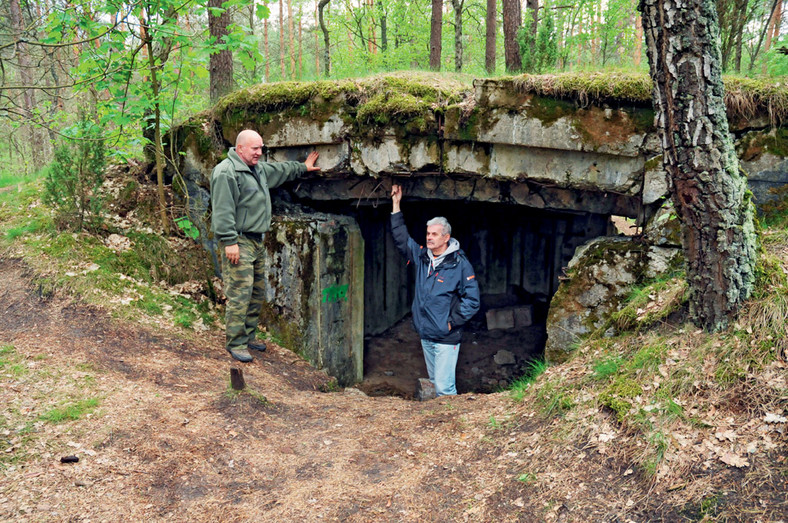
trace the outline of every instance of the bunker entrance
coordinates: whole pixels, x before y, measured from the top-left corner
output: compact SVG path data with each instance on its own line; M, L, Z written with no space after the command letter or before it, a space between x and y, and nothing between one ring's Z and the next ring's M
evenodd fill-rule
M554 212L507 204L439 200L421 201L405 199L403 209L409 232L416 241L424 243L427 219L444 215L452 225L452 236L457 239L474 267L481 291L481 309L465 327L456 374L458 392L495 392L526 372L530 361L543 355L546 337L545 325L549 302L558 287L559 279L577 247L590 239L608 234L611 217L600 214L577 212ZM410 308L413 295L413 273L394 246L390 231L391 202L378 201L376 206L362 202L312 201L306 202L311 208L328 213L349 215L357 221L365 243L364 282L364 381L357 386L370 395L395 395L407 398L415 397L417 379L427 376L419 339L411 325Z

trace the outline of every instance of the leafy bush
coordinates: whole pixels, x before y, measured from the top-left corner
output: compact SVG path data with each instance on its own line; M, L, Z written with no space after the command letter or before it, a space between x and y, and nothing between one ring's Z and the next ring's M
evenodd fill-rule
M539 74L556 66L558 58L558 46L554 20L552 15L548 9L539 24L536 34L530 33L534 14L533 10L527 9L525 20L517 35L517 40L521 51L523 72Z
M54 161L45 181L44 201L55 210L54 222L58 228L79 231L84 229L95 230L101 223L102 200L98 191L104 181L105 155L104 143L100 128L83 115L78 123L70 131L74 138L65 140L56 148Z

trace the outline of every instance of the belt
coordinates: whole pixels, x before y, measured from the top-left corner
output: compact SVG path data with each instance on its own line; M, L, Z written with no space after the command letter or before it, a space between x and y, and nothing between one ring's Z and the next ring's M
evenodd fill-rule
M248 239L259 242L262 241L263 237L263 233L245 232L243 232L239 234L239 235Z

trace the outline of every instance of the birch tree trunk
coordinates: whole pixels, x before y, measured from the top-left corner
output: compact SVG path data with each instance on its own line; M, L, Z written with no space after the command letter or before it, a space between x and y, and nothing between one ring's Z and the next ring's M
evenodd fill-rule
M326 77L330 76L330 38L324 16L324 11L330 0L320 0L318 7L319 23L324 39L324 63L323 68Z
M462 42L463 34L462 19L464 4L464 0L452 0L452 4L454 12L455 28L455 72L462 72L463 56L463 40Z
M724 328L752 290L756 257L753 206L747 190L746 180L741 174L729 130L723 97L722 68L716 8L712 0L676 3L671 0L641 0L639 8L642 14L651 76L654 82L653 95L656 124L662 142L664 167L669 176L672 198L681 222L683 247L685 253L690 297L690 319L710 332Z

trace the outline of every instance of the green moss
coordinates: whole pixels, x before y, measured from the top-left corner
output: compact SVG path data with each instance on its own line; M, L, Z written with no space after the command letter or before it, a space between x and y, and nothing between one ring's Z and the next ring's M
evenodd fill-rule
M551 98L539 96L534 96L527 111L528 116L539 119L547 128L561 118L568 116L574 116L577 110L574 104L557 98Z
M615 412L619 422L624 422L629 412L632 408L632 404L630 400L642 394L643 390L641 386L638 382L624 376L619 376L605 389L597 396L600 402Z
M305 359L308 359L306 353L306 343L301 328L294 322L286 320L272 311L264 311L261 316L261 321L268 326L268 332L272 339L278 344L292 351Z

